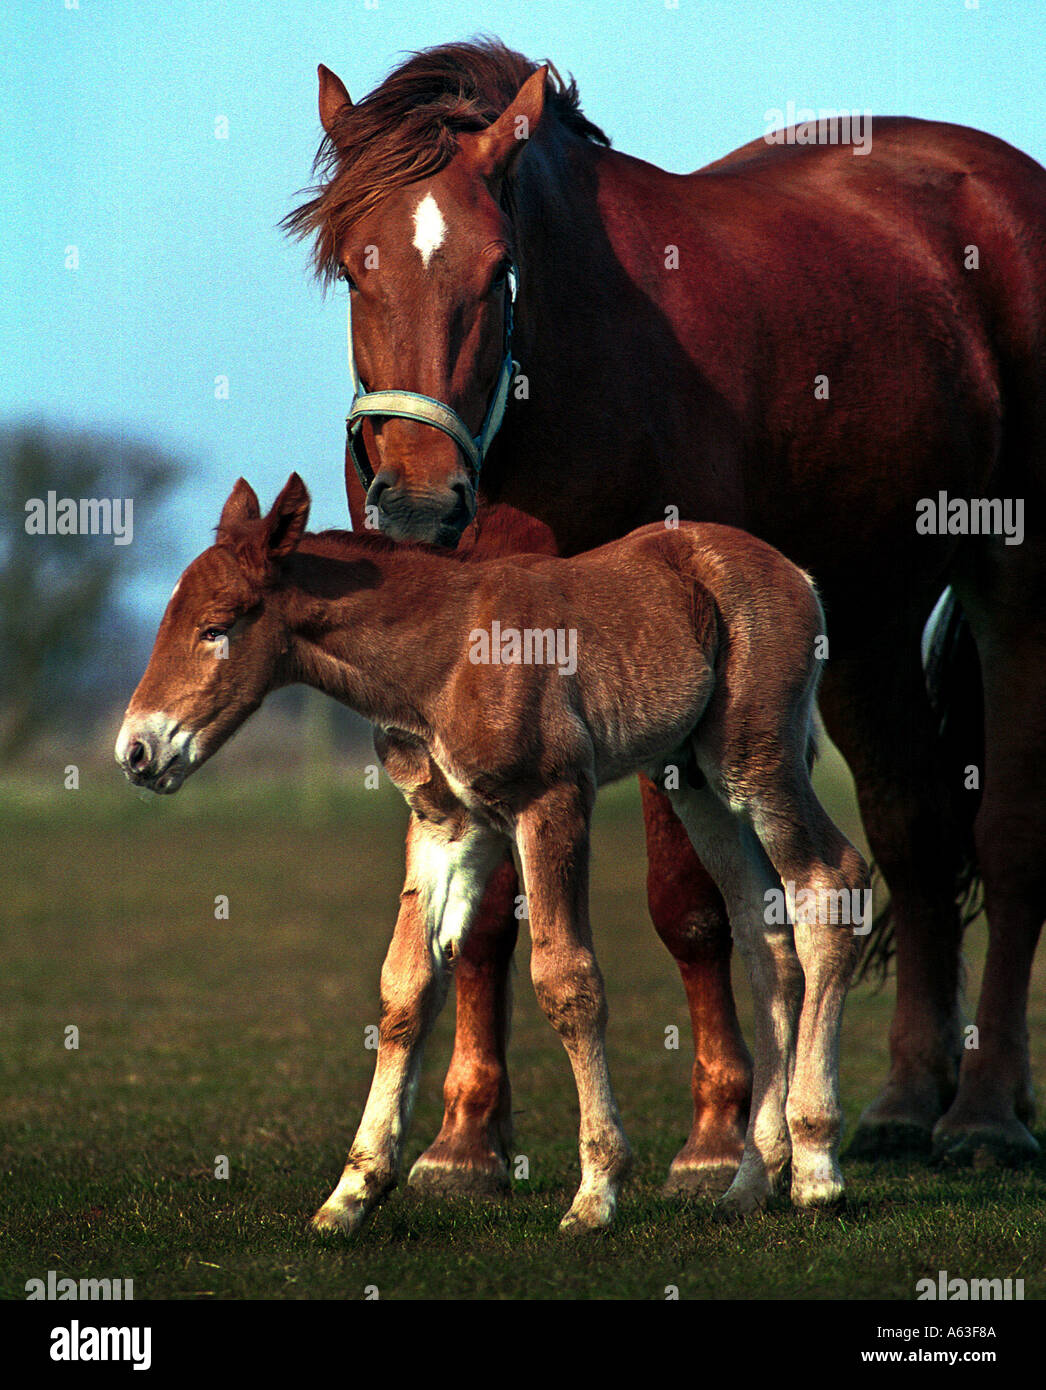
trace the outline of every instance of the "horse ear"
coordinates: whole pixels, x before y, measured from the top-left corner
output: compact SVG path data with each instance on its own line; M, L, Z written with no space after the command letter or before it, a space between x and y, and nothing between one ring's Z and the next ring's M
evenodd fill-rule
M542 66L526 80L509 106L486 130L473 134L465 134L459 137L459 144L468 154L480 174L486 178L496 178L505 176L529 139L535 132L543 114L548 66Z
M343 108L353 106L348 91L338 76L320 63L318 67L319 87L319 112L321 124L328 136L332 136L336 119Z
M297 547L305 530L310 508L310 496L302 478L294 471L278 496L266 520L266 533L265 546L269 560L278 560L292 553Z
M219 538L245 523L260 517L260 507L257 496L253 489L241 476L234 486L223 508L217 531L217 537Z

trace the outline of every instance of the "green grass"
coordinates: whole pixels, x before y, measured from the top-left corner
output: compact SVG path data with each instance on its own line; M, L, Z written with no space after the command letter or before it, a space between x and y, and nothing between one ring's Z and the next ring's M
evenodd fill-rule
M784 1205L739 1226L716 1223L709 1202L669 1203L658 1190L689 1125L689 1032L679 978L646 916L641 818L633 784L609 790L599 801L594 852L593 917L610 1003L609 1053L616 1091L638 1164L613 1231L570 1243L556 1234L577 1182L577 1101L566 1057L532 997L527 936L520 937L511 1058L517 1153L529 1157L530 1178L497 1204L429 1200L399 1189L356 1241L317 1242L306 1221L335 1183L366 1094L375 1055L364 1048L364 1026L378 1020L378 976L400 888L404 810L394 791L342 792L304 802L291 782L226 782L219 769L207 769L176 798L142 801L110 773L86 775L80 791L48 794L12 783L0 795L0 834L7 866L0 1043L3 1198L0 1297L23 1299L26 1279L45 1276L133 1278L135 1299L362 1298L372 1284L383 1298L664 1298L670 1284L686 1299L912 1298L923 1275L1024 1278L1027 1299L1046 1295L1046 1164L1025 1172L939 1172L920 1165L844 1163L850 1204L841 1216L805 1217ZM844 1105L851 1125L885 1076L892 989L856 988L847 1006L842 1069ZM407 1164L433 1139L442 1114L441 1085L452 1042L453 1008L448 1005L429 1048ZM1036 1078L1046 1071L1046 973L1038 964L1031 1023ZM852 828L847 787L830 764L823 784L834 813ZM979 986L984 932L975 928L967 942L970 1000ZM667 1025L680 1027L679 1051L664 1048ZM214 918L218 894L229 896L229 920ZM215 1156L226 1154L229 1180L214 1178ZM79 1049L64 1047L67 1026L79 1028ZM747 989L738 979L747 1032Z

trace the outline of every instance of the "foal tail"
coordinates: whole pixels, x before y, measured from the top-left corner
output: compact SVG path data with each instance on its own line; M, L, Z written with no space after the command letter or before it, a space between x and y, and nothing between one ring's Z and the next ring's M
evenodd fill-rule
M937 727L937 735L948 787L952 788L953 823L959 836L959 864L954 890L963 929L979 914L983 903L983 892L974 839L974 824L980 801L980 789L965 789L966 770L971 764L984 771L984 705L979 657L969 624L950 586L941 596L923 632L922 659L927 692ZM889 901L874 920L855 979L865 979L874 975L880 984L895 953L894 928Z

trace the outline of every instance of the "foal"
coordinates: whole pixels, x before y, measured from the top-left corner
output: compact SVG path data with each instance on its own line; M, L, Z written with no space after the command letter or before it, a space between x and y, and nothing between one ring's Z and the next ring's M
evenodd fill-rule
M866 865L819 805L807 774L823 615L811 580L775 550L744 533L720 525L645 526L624 539L569 560L535 555L464 564L453 555L352 533L304 534L310 502L304 483L293 473L267 517L242 478L225 504L214 544L186 568L167 606L146 673L130 701L115 752L132 783L171 793L226 740L274 687L301 681L325 691L375 722L382 762L411 805L406 875L396 927L381 977L382 1008L376 1069L362 1120L338 1186L313 1219L316 1229L356 1230L396 1182L426 1041L491 874L511 842L518 847L527 897L535 991L569 1056L579 1094L581 1181L563 1229L608 1225L631 1160L608 1075L604 1044L606 1005L588 917L589 826L597 786L641 769L665 789L722 893L751 978L756 1007L755 1088L742 1165L719 1207L732 1215L762 1207L791 1163L791 1200L804 1207L840 1199L838 1049L842 1005L857 953L850 904L867 881Z

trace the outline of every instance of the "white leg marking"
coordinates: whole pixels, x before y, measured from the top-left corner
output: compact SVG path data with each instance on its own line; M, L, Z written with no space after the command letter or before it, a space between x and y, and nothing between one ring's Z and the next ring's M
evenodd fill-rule
M447 840L436 834L419 835L412 868L424 901L430 951L438 961L459 955L475 914L482 900L490 875L504 853L504 841L478 827L470 827L458 840Z

